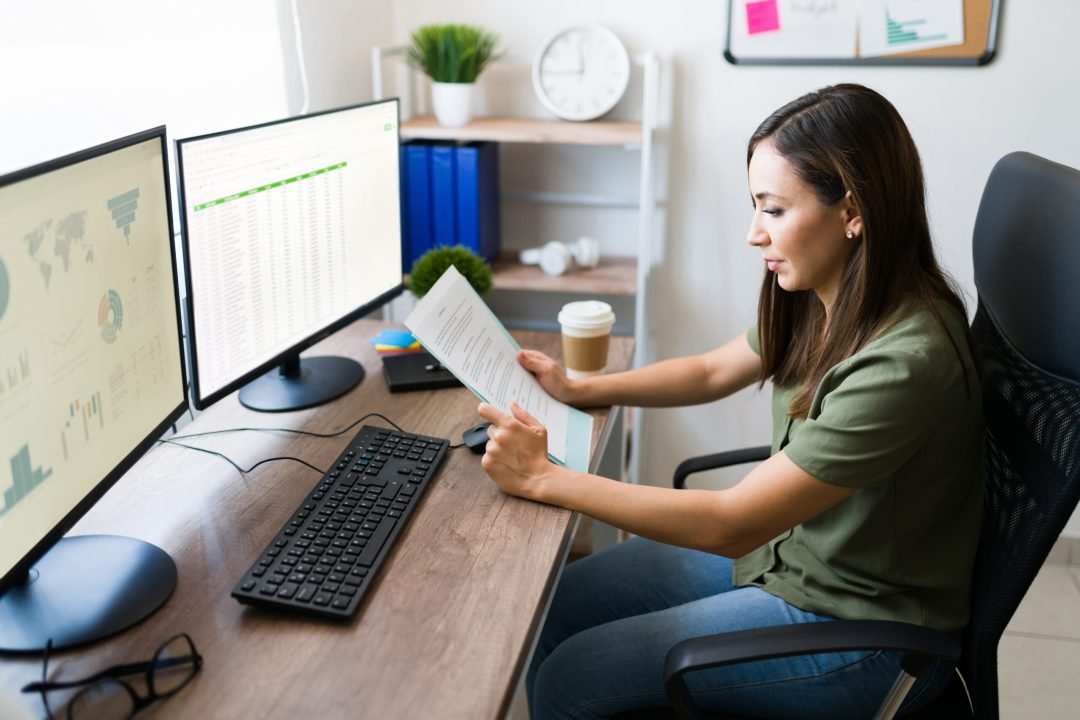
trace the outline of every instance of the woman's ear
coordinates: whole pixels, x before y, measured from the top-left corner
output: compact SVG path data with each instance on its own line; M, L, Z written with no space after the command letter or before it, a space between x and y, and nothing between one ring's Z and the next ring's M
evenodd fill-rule
M841 201L841 211L845 234L854 239L860 239L863 232L863 227L861 214L851 191L847 191Z

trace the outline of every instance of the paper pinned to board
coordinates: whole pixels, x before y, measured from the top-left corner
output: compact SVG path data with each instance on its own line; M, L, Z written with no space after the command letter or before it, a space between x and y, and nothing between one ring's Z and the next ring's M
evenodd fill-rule
M404 324L432 355L479 398L509 413L511 402L515 402L539 420L548 431L548 454L555 462L587 473L591 447L592 417L551 397L534 377L517 362L518 345L464 277L451 265L409 315Z
M964 23L963 0L862 0L859 25L859 49L861 57L873 57L964 44Z
M859 0L733 0L730 32L731 50L734 55L744 57L850 58L855 56L858 31Z

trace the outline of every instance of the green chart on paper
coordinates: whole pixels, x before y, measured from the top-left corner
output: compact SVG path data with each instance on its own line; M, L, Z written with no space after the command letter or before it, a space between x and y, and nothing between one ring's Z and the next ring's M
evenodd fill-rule
M198 211L250 196L282 187L290 184L317 177L336 170L346 167L347 162L341 162L333 165L267 184L258 186L254 188L203 203L194 206L194 211Z
M918 41L923 42L942 40L947 36L943 33L932 35L920 35L918 27L928 21L924 18L919 18L903 21L894 20L886 10L886 18L887 40L889 45L901 45L906 43Z

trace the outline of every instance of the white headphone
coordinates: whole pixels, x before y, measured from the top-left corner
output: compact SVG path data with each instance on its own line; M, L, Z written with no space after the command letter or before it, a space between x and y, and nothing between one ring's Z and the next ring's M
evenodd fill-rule
M540 248L522 250L519 257L521 263L528 265L539 265L542 271L549 275L556 276L564 274L569 270L572 262L581 268L589 268L594 267L598 264L600 251L598 240L588 237L582 237L569 245L558 241L550 241Z

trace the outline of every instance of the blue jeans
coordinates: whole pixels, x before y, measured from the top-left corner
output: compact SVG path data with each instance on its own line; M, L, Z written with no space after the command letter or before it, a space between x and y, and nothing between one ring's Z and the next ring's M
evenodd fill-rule
M662 681L665 654L677 641L698 636L775 625L829 621L834 618L803 611L760 589L732 587L732 560L637 538L568 565L559 584L526 678L531 720L605 718L630 709L669 706ZM711 669L685 676L697 704L711 711L766 718L871 718L899 674L899 653L884 652L850 652L777 659ZM953 664L941 663L910 691L904 710L913 710L934 698L947 685Z

